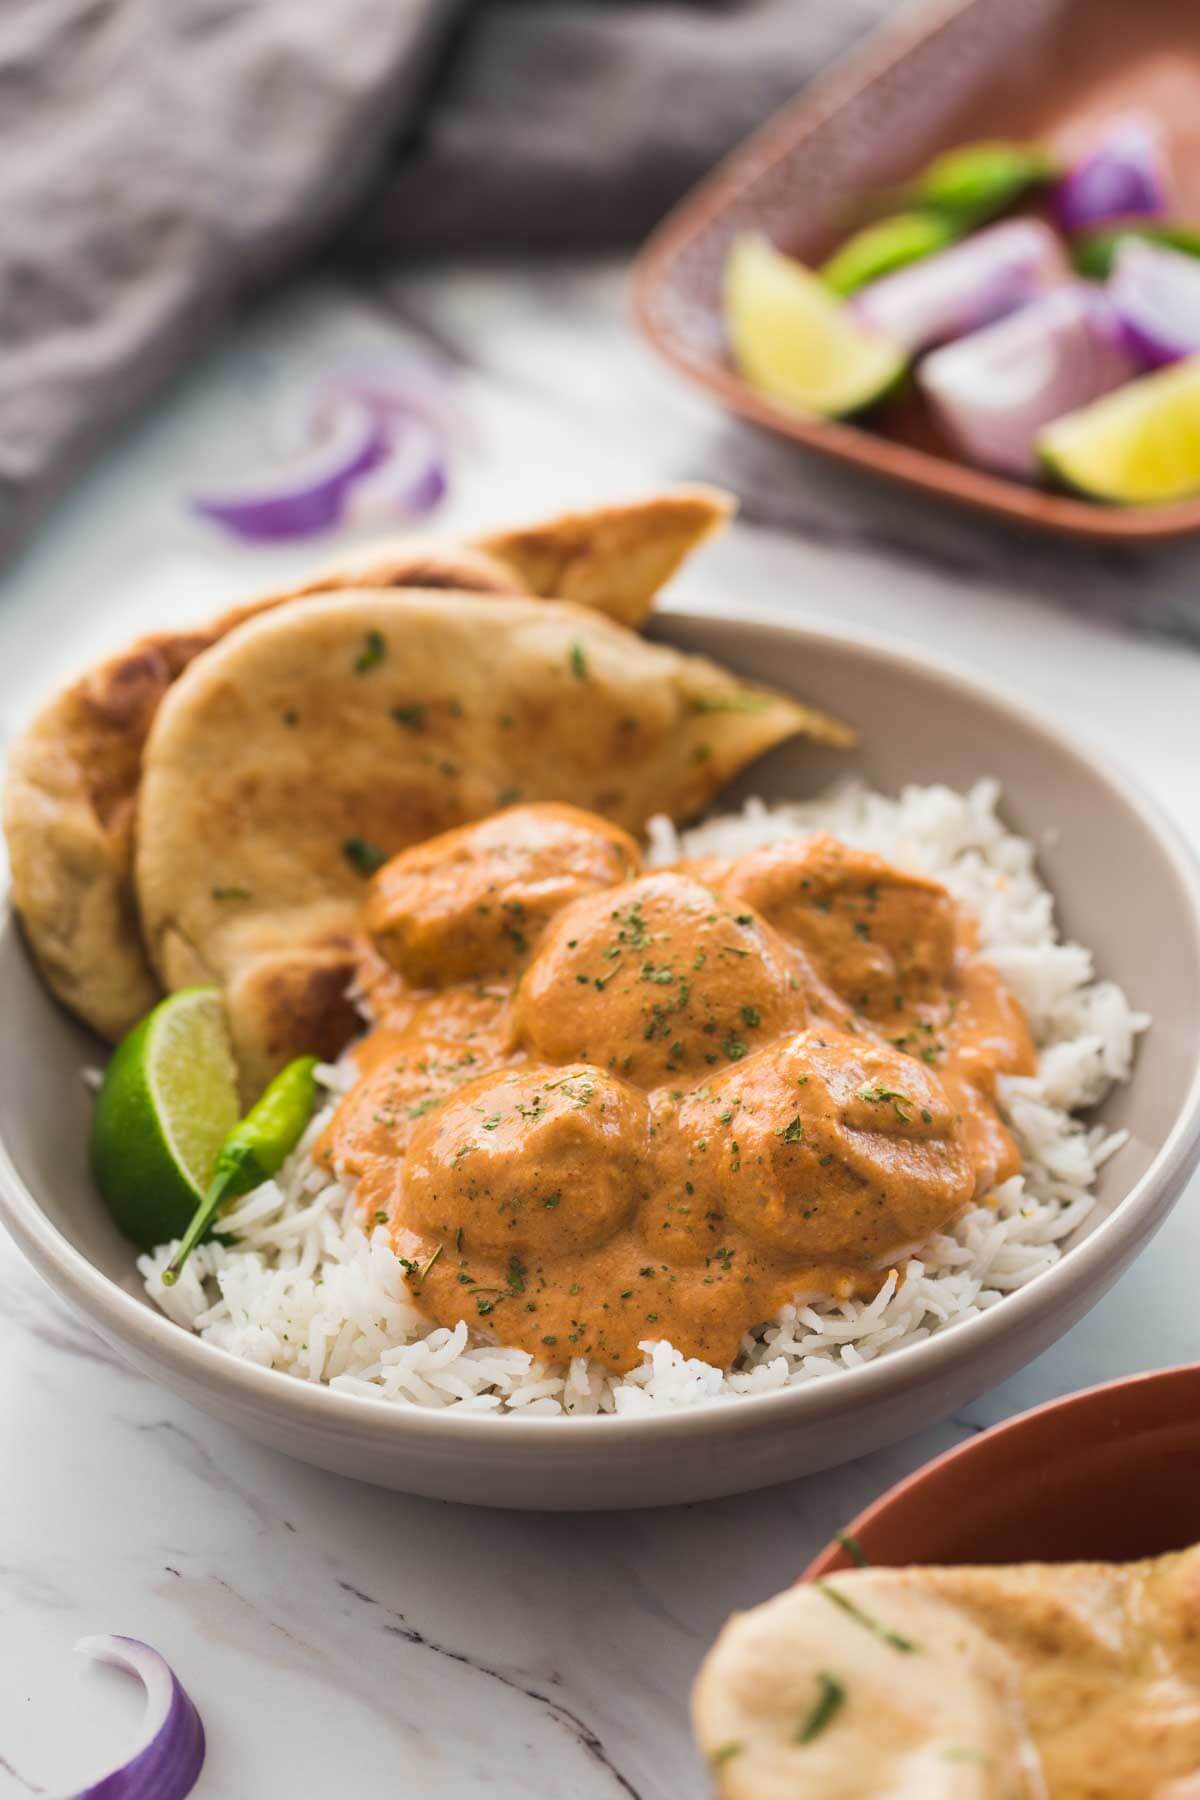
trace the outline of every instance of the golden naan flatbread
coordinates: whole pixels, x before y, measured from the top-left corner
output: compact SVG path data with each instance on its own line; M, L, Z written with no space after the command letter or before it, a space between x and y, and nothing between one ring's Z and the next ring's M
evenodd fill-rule
M305 583L256 598L195 629L149 635L84 673L47 704L15 743L9 757L4 812L16 906L43 974L60 999L102 1035L115 1041L155 1003L161 992L141 942L131 884L132 826L145 739L163 695L192 660L249 618L310 594L354 586L444 588L465 592L554 594L538 582L563 574L577 598L621 618L645 616L656 591L693 547L721 526L731 510L727 497L707 490L690 490L550 521L468 545L443 544L427 538L395 538L340 557Z
M623 504L560 517L548 523L478 538L476 547L514 571L524 592L586 604L634 628L644 622L659 591L698 545L723 529L733 514L733 501L718 490L698 488L661 494L640 505Z
M194 663L162 701L147 743L138 809L136 883L145 938L157 975L168 988L214 979L225 987L238 1056L251 1091L292 1055L308 1049L331 1055L349 1035L350 1017L329 1005L338 959L349 976L352 938L368 875L387 855L520 799L573 802L638 833L656 811L683 818L699 811L723 782L770 746L801 731L837 744L851 741L845 728L784 696L740 682L709 661L654 644L583 607L518 597L379 590L315 596L249 622Z
M723 1800L791 1800L809 1794L857 1800L1043 1800L1049 1795L1094 1800L1183 1800L1200 1792L1200 1547L1130 1564L1096 1563L860 1570L796 1588L728 1622L702 1667L692 1697L696 1733Z

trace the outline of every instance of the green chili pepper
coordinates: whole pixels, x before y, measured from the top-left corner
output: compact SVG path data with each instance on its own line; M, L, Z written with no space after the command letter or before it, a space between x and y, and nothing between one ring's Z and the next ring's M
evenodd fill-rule
M173 1286L192 1250L204 1236L222 1205L247 1193L275 1174L301 1137L312 1114L316 1093L316 1057L306 1056L294 1060L277 1075L248 1114L231 1131L219 1153L209 1187L162 1279L164 1285Z

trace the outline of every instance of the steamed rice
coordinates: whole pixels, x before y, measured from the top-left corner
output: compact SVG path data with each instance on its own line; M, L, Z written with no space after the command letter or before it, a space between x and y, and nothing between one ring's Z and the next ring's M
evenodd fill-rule
M737 855L767 842L825 832L943 882L979 920L982 950L1025 1008L1040 1056L1037 1077L1000 1079L1000 1100L1023 1151L1025 1170L924 1245L872 1300L797 1302L745 1338L736 1365L728 1372L680 1355L666 1342L644 1344L644 1364L622 1377L578 1357L565 1366L544 1366L524 1351L496 1346L466 1324L434 1328L414 1307L383 1227L367 1235L357 1222L353 1189L314 1164L310 1152L338 1094L356 1078L348 1059L321 1072L332 1097L278 1177L242 1199L223 1221L236 1246L206 1245L194 1252L177 1285L166 1289L159 1278L175 1247L167 1244L138 1260L149 1296L177 1323L241 1358L346 1392L409 1405L546 1415L647 1412L770 1391L855 1368L988 1309L1057 1262L1064 1241L1091 1214L1096 1171L1124 1138L1072 1117L1129 1074L1136 1035L1147 1024L1112 981L1093 980L1092 957L1082 946L1057 942L1051 896L1036 876L1033 845L1007 832L996 816L998 785L983 780L964 795L940 786L906 789L897 801L852 783L811 802L768 807L759 801L680 834L663 818L651 825L650 861L663 864L683 855Z

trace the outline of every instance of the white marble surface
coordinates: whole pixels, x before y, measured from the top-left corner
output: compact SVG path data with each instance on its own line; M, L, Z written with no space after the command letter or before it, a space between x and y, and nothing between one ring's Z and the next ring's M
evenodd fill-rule
M207 1721L211 1756L196 1792L210 1800L321 1800L334 1795L556 1800L677 1800L705 1789L688 1744L684 1696L701 1651L726 1613L783 1585L833 1529L901 1473L983 1425L1034 1402L1126 1371L1194 1358L1200 1235L1195 1185L1154 1244L1106 1301L1050 1353L952 1423L839 1471L748 1498L649 1514L549 1517L457 1509L372 1491L267 1454L124 1369L43 1287L5 1240L0 1257L0 1798L72 1791L127 1746L140 1710L136 1687L71 1657L75 1637L107 1628L145 1637L172 1657ZM1126 558L1020 540L836 474L723 421L654 364L627 331L617 269L552 265L427 270L372 289L319 285L248 320L100 464L0 585L0 724L7 732L53 681L133 628L191 616L307 563L311 551L233 551L186 517L181 497L209 475L261 459L270 419L294 384L346 354L428 353L431 336L449 357L473 442L460 452L447 527L536 513L558 501L635 491L663 478L725 478L745 496L749 518L680 584L679 599L707 607L884 629L958 659L1024 694L1123 759L1200 844L1200 672L1195 550Z

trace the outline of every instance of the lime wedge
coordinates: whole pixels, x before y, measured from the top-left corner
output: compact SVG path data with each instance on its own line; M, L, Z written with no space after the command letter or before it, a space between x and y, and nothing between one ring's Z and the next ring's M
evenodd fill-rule
M835 293L844 297L880 277L947 246L957 235L953 223L936 213L915 211L895 215L864 227L846 240L820 268L820 277Z
M1096 402L1055 421L1039 434L1036 447L1042 463L1068 486L1093 497L1119 503L1169 502L1200 492L1200 355L1134 381Z
M911 196L919 207L933 209L953 221L960 231L970 229L991 219L1007 209L1032 188L1047 183L1056 171L1051 157L1039 146L1001 141L990 141L960 147L938 156L919 174Z
M92 1168L99 1188L119 1228L138 1245L146 1249L181 1235L204 1194L220 1148L239 1117L237 1075L220 995L214 987L184 989L166 998L123 1039L109 1064L97 1100L91 1140Z
M904 356L891 342L859 324L815 273L774 249L764 237L748 236L736 239L726 264L724 287L725 313L734 361L752 386L804 413L823 417L852 414L876 402L896 384L906 366Z

